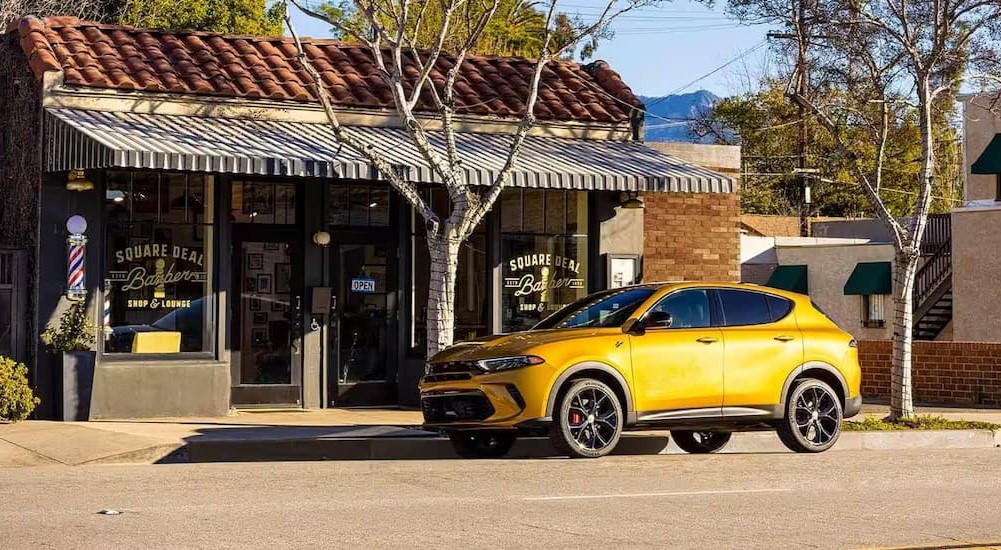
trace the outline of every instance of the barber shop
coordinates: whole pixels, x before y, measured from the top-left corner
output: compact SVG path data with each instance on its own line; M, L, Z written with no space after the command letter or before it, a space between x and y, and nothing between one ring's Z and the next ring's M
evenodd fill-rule
M39 417L85 419L226 415L231 408L276 407L414 406L424 366L430 265L423 220L368 161L338 142L287 39L151 31L58 18L22 20L0 43L0 167L5 204L0 207L0 261L10 252L10 270L0 269L0 298L5 274L22 282L0 306L0 331L10 326L0 352L26 363L40 403ZM546 70L536 111L539 121L526 140L510 182L486 219L460 249L455 301L455 341L530 328L550 313L592 291L650 280L736 277L738 197L735 180L712 166L700 165L642 144L642 103L607 64L558 62ZM396 119L391 97L363 46L314 39L305 46L347 130L378 152L417 186L435 212L448 212L449 197ZM527 94L526 59L472 58L457 87L459 146L464 175L473 186L488 185L504 163ZM92 360L60 358L42 339L76 308L84 308Z

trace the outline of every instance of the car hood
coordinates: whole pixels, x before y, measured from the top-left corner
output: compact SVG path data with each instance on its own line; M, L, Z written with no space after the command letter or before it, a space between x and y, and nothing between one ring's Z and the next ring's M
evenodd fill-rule
M473 361L477 360L523 354L541 345L587 337L594 335L598 330L590 327L580 329L559 329L530 331L490 336L457 344L440 352L431 358L429 362Z

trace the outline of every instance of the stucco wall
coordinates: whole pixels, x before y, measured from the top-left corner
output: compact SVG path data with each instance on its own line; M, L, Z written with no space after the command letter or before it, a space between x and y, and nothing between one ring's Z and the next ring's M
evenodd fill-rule
M808 265L809 292L812 300L822 308L840 327L859 339L887 339L892 337L892 327L894 320L894 308L891 296L884 297L885 328L864 328L861 323L861 298L854 295L846 296L843 292L844 286L856 265L861 262L892 261L894 254L892 245L882 244L849 244L843 245L787 246L780 245L775 248L779 265Z
M969 201L974 200L995 199L997 178L993 175L974 175L970 173L970 168L987 146L995 134L1001 133L1001 119L984 107L991 104L992 98L985 96L964 98L964 166L966 181L965 199Z
M956 209L952 214L953 307L954 311L953 322L954 339L958 341L1001 342L1001 293L998 286L998 280L1001 273L1001 256L996 253L997 247L989 248L1001 232L1001 206L992 208Z

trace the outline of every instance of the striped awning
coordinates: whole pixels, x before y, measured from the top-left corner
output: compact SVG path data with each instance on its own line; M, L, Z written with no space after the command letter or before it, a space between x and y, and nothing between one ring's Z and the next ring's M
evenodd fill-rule
M361 179L384 179L367 160L338 142L329 124L110 112L49 108L46 117L46 171L114 167L266 175ZM512 186L590 190L704 192L734 192L733 182L726 176L670 156L638 143L533 136L526 139L508 184ZM399 128L351 127L346 130L381 153L409 182L440 183L412 142L406 131ZM504 165L513 137L509 135L462 133L456 141L464 175L470 185L489 185ZM431 134L436 145L443 147L441 134Z

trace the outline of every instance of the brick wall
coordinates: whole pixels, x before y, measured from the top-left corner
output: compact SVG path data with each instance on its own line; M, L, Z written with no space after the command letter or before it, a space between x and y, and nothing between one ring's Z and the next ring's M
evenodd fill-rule
M644 216L644 244L643 281L694 280L717 281L737 281L740 277L740 251L739 232L740 212L739 193L646 193L643 197L645 205Z
M1001 407L1001 343L983 343L920 341L914 343L912 370L914 400L919 403L951 405L974 405ZM859 354L862 371L862 393L865 398L889 399L892 342L884 340L860 341Z

